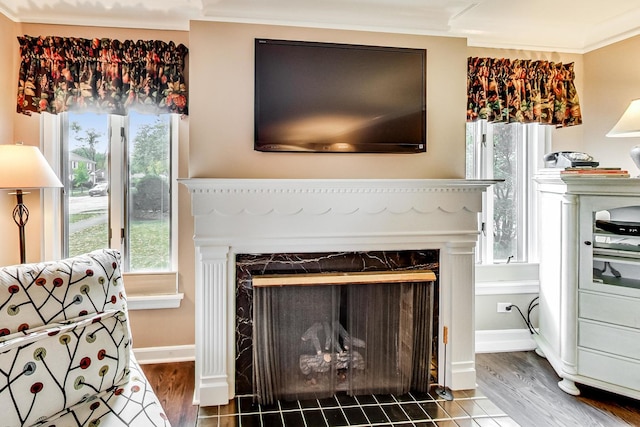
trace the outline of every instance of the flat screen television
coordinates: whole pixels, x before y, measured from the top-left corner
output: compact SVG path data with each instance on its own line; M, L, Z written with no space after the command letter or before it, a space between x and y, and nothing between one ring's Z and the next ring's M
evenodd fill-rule
M254 150L274 152L406 153L426 152L426 50L422 49L263 39L255 39L255 130Z

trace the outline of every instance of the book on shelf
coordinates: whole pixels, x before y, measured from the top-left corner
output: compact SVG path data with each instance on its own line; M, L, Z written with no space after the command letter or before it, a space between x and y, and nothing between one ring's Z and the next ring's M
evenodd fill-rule
M579 176L592 176L601 177L605 176L618 177L629 177L630 175L628 171L620 168L612 167L595 167L585 168L575 167L571 167L560 171L560 175Z
M619 171L623 170L619 167L567 167L561 170L566 171L602 171L606 172L613 171Z

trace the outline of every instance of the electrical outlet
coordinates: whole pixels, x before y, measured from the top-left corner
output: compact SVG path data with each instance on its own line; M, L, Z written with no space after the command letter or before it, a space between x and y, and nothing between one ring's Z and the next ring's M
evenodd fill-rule
M509 302L503 302L505 303L500 302L498 303L497 304L497 312L502 313L506 313L511 312L511 308L512 304Z

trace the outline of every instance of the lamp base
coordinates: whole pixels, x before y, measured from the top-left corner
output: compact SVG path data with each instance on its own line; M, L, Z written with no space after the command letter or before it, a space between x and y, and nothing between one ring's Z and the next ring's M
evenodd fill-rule
M25 233L25 226L28 220L29 216L29 212L26 206L23 202L23 194L26 194L21 190L16 190L17 203L13 211L13 218L15 222L19 229L20 257L20 263L22 264L26 263Z
M635 145L630 151L630 156L633 161L638 169L640 169L640 145Z

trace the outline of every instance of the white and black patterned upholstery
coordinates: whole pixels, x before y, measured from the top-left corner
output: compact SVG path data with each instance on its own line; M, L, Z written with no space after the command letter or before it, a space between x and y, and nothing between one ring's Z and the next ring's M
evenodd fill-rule
M124 287L120 270L120 255L117 251L107 249L55 262L18 265L0 268L0 426L36 426L59 427L82 426L170 426L166 415L133 355Z

